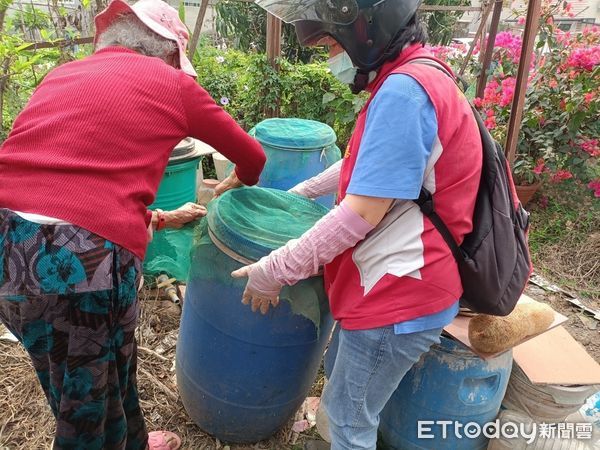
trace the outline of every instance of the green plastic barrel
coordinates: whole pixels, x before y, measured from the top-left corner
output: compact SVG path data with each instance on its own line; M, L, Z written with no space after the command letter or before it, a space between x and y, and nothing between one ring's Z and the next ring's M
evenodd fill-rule
M201 158L196 152L194 142L189 138L184 140L174 149L158 189L154 203L148 209L155 209L172 210L177 208L188 202L193 202L196 200L197 184L197 171Z
M188 202L195 202L197 194L197 172L201 157L196 150L193 139L185 138L173 151L159 187L154 203L148 209L174 210ZM144 263L144 273L148 275L154 275L165 273L181 281L185 281L189 272L190 258L189 252L193 238L193 223L179 229L166 229L154 233L153 241L149 243Z

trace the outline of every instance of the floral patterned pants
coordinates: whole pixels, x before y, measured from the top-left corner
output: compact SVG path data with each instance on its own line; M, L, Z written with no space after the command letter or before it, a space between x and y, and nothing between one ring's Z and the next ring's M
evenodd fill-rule
M136 379L136 343L134 335L138 316L137 288L140 275L141 261L128 251L96 235L73 225L41 225L27 221L9 210L0 208L0 320L19 340L28 352L57 423L54 449L75 449L80 450L122 449L141 450L147 446L147 434L139 403Z

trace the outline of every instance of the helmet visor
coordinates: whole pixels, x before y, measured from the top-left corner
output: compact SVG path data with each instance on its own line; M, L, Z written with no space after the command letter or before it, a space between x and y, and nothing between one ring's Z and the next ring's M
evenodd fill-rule
M333 24L338 25L348 25L355 21L358 15L359 8L355 0L255 0L256 4L278 18L287 23L293 23L299 21L313 21Z

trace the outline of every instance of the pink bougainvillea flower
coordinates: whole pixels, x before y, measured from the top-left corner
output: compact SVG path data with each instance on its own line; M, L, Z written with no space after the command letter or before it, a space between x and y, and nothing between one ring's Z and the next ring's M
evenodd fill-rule
M546 169L545 164L543 160L538 160L537 163L536 167L533 170L533 172L537 175L541 175L544 171L545 173Z
M540 127L543 127L546 123L545 111L541 108L536 108L535 112L538 119L538 124L539 122ZM538 160L538 164L540 160Z
M486 118L484 122L485 126L490 130L494 129L497 125L496 118L493 110L490 109L485 112L486 116Z
M573 11L572 12L572 7L573 7L572 3L566 2L563 5L563 14L567 15L569 17L574 17L575 15Z
M551 179L551 181L556 183L569 179L573 178L573 174L570 171L562 169L554 173Z
M594 92L590 92L585 94L584 95L584 102L587 104L591 103L594 99L595 98L595 94Z
M569 41L571 38L571 33L567 31L567 32L561 31L563 30L558 29L556 32L556 37L558 44L562 44Z
M496 124L495 117L490 118L486 119L484 123L487 129L489 130L493 130L496 126Z
M513 97L516 83L516 79L512 77L508 77L502 80L501 87L501 91L500 106L504 107L508 105L512 102Z
M567 61L567 65L572 68L578 69L582 69L586 71L590 71L594 69L594 67L600 64L600 45L593 46L574 49L569 56Z
M523 17L519 17L517 21L518 25L524 25L525 23L525 18Z
M505 31L497 34L495 41L495 47L499 49L503 49L511 60L516 64L518 62L520 57L522 44L522 38L518 35L514 34L509 31Z
M591 156L594 157L600 156L600 151L599 140L597 139L590 139L581 142L580 147L587 153Z
M488 105L495 105L499 103L501 99L501 95L499 91L500 85L496 79L493 79L489 81L484 90L483 104Z
M588 188L589 188L594 191L594 194L596 198L600 198L600 179L595 179L588 184Z

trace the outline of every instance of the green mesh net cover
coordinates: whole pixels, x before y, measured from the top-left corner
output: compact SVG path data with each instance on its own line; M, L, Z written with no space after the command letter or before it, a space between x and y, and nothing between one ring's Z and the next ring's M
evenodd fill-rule
M333 129L329 126L323 123L311 120L292 118L274 118L264 120L250 130L249 134L253 136L263 144L271 146L293 150L317 149L334 145L336 141L336 135Z
M200 279L210 279L225 285L239 288L240 298L247 279L233 279L229 274L249 262L257 260L283 245L291 239L298 238L328 212L327 208L299 196L278 190L253 187L229 191L210 203L208 216L196 227L195 232L189 280ZM290 302L293 312L307 317L319 328L322 313L328 310L328 301L324 291L322 276L317 276L300 282L293 286L284 287L279 299Z
M148 247L144 261L143 270L145 275L155 276L162 273L166 273L170 276L175 278L179 281L186 282L190 268L190 249L192 245L194 233L194 227L200 222L196 221L187 225L180 229L166 229L154 233L152 243Z
M313 201L297 195L274 189L252 187L238 189L230 191L215 200L208 205L209 212L208 219L210 229L217 239L230 249L247 259L255 261L287 243L291 239L298 238L328 212L326 208Z

